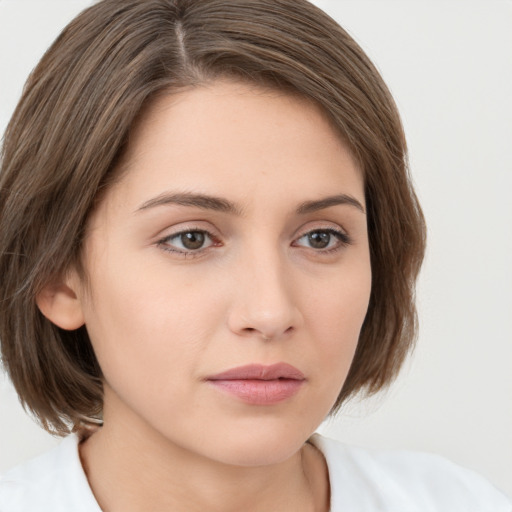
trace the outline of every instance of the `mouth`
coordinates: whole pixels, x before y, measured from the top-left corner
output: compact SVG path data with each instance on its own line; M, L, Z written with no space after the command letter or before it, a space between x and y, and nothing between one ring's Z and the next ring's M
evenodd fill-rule
M205 380L219 391L235 397L246 403L254 405L272 405L290 399L298 392L306 380L304 374L293 366L286 363L279 363L269 366L254 364L234 368L209 377Z

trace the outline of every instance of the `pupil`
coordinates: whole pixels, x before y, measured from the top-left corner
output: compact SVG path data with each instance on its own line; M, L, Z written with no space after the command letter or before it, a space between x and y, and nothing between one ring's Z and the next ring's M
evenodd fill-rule
M181 235L181 241L184 247L190 250L198 249L202 247L204 243L205 239L204 233L198 232L189 232Z
M318 249L323 249L329 245L331 235L327 232L314 232L308 236L311 247Z

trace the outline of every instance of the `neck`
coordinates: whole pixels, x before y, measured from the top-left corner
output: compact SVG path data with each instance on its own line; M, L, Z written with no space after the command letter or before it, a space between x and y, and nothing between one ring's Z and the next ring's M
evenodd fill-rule
M252 467L232 465L209 459L165 439L150 429L124 422L110 422L106 416L104 426L95 433L81 445L81 457L89 482L99 504L104 512L143 512L156 510L230 512L256 512L272 510L286 511L325 512L329 509L329 494L328 477L325 462L317 449L307 443L287 460L274 464Z

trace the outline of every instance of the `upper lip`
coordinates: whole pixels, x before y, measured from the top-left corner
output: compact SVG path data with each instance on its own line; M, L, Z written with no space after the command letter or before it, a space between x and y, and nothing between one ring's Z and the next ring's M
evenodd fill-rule
M304 374L295 367L287 363L277 363L271 365L251 364L233 368L207 378L207 380L273 380L282 379L305 380Z

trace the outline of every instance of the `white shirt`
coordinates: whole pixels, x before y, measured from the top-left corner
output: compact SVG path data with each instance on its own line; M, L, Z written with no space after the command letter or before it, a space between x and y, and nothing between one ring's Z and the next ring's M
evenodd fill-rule
M438 456L404 451L373 451L348 446L316 434L310 440L324 455L327 462L331 491L331 512L512 512L512 501L481 477ZM90 488L79 457L77 436L69 436L60 445L49 452L13 469L0 479L0 512L102 512Z

